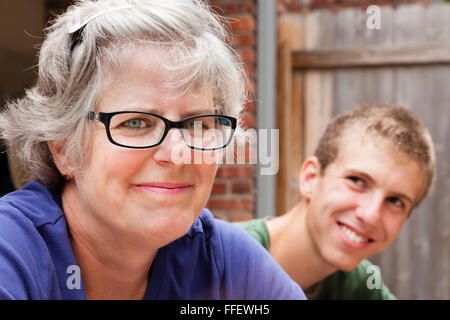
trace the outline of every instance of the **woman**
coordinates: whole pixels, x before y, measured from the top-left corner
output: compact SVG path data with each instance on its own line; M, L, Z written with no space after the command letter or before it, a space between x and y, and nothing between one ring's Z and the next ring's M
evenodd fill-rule
M231 141L245 96L242 71L234 55L225 43L226 34L220 21L202 2L193 0L90 1L84 0L73 6L51 26L40 51L38 82L23 99L8 104L0 117L1 136L23 161L35 180L20 190L3 197L0 204L0 297L26 299L303 299L303 292L256 242L227 223L216 221L205 207L218 165L204 161L190 161L222 149Z

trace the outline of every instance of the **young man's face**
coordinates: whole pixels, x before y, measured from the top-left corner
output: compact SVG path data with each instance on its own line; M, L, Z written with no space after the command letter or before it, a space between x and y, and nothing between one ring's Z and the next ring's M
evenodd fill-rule
M309 199L307 218L307 229L315 249L328 264L341 270L352 270L364 259L383 250L395 240L424 184L424 174L417 162L404 155L396 153L388 143L379 139L367 137L361 138L342 139L341 145L337 159L327 167L324 174L320 174L320 166L316 158L306 162L302 169L302 184L307 184L309 192L302 191L304 197Z

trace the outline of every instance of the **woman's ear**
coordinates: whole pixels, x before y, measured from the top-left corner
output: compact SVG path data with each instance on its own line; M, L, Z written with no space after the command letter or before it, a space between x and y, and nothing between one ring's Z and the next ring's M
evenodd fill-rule
M66 169L65 157L62 150L62 144L55 141L48 141L47 144L55 165L63 177L67 180L73 177L73 173L67 168Z
M299 187L302 197L309 199L311 198L314 191L315 186L320 175L320 165L319 161L317 157L313 156L308 158L303 164L300 171L299 180Z

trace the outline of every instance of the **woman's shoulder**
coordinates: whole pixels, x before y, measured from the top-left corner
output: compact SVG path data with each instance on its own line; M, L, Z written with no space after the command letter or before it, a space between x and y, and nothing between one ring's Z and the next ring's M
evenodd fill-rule
M248 268L250 262L268 259L268 254L264 248L249 234L244 230L229 222L215 218L211 212L207 209L203 209L199 217L193 224L187 234L170 245L172 250L181 246L184 252L190 251L192 255L206 255L205 260L213 261L218 273L221 274L231 268Z
M287 275L264 248L248 233L234 224L223 220L215 219L209 210L204 209L199 218L193 226L194 230L200 230L204 236L205 246L209 249L205 251L211 253L211 260L216 266L222 280L223 298L260 299L300 299L304 298L303 292Z
M259 246L257 242L246 232L241 228L238 227L233 223L223 220L215 218L209 210L205 208L202 212L197 220L190 229L191 234L198 232L202 233L207 241L213 241L215 244L225 248L234 243L240 243L245 249L248 245L251 249L255 244Z
M56 204L50 205L49 193L44 191L42 184L32 183L21 189L0 198L0 272L5 276L0 279L0 297L5 298L11 297L24 299L41 297L49 276L51 259L47 245L40 232L43 225L50 223L57 209L53 208Z
M0 216L6 215L14 213L15 219L27 219L38 228L49 223L53 223L62 217L63 213L60 206L55 199L55 197L50 191L37 181L31 181L21 189L10 193L0 198Z

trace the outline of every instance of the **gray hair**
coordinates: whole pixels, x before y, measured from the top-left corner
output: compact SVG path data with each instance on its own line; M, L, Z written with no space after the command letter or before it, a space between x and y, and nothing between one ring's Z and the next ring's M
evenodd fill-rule
M164 48L173 57L171 65L163 65L176 76L166 85L180 90L181 94L206 86L213 88L215 106L218 112L239 118L247 97L245 88L246 76L238 55L226 43L230 40L229 33L220 17L212 13L209 7L201 0L81 0L72 6L49 27L39 55L39 74L35 86L25 92L24 98L8 102L0 114L0 136L6 143L10 151L15 153L23 163L31 178L39 181L50 188L59 188L64 182L52 159L47 143L51 141L64 142L65 165L71 165L70 170L81 170L85 164L85 156L89 147L90 127L86 119L87 113L95 107L110 72L118 72L137 47L150 45Z

